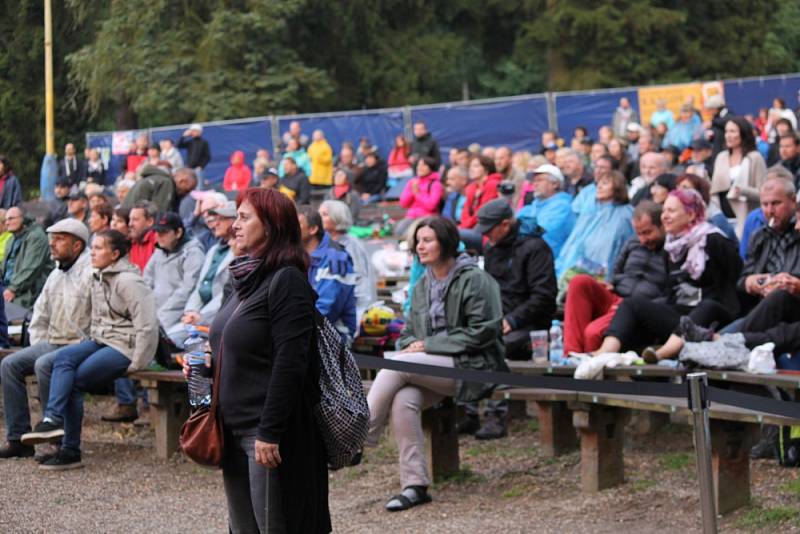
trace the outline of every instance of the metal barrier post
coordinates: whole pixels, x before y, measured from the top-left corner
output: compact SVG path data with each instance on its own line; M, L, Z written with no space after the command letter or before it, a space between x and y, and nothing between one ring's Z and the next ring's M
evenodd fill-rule
M704 534L717 534L717 517L715 503L715 495L712 472L711 444L708 411L707 388L708 383L706 373L692 373L687 375L689 390L689 406L692 412L694 441L698 477L700 484L700 497Z

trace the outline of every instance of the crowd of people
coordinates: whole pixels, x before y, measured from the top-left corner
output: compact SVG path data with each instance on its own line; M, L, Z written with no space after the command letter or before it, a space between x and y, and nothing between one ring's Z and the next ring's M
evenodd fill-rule
M283 137L279 158L262 149L250 166L240 150L232 154L219 191L201 188L211 149L195 124L179 140L138 138L112 186L96 149L78 159L74 144L66 144L52 203L38 222L21 203L21 188L8 158L0 155L0 262L5 308L31 310L27 346L4 358L0 366L7 434L0 458L35 456L44 470L81 467L82 392L113 381L117 402L105 421L134 421L138 416L136 386L127 374L147 367L161 343L181 347L193 326L209 326L215 358L228 346L224 368L242 384L221 383L221 406L235 451L225 472L233 532L252 528L252 510L235 508L258 464L279 465L282 455L323 492L319 464L299 466L297 456L271 446L288 424L264 398L273 394L249 378L264 373L297 402L308 403L314 396L301 385L309 369L309 323L290 319L313 305L349 342L358 335L362 315L376 300L377 271L363 243L349 232L368 205L390 201L406 210L393 229L413 255L403 329L391 358L426 364L482 370L507 370L505 359L531 359L529 331L546 330L563 312L564 352L582 356L637 350L648 363L676 360L700 343L711 351L745 351L772 341L779 366L800 366L788 355L800 349L800 227L796 194L800 177L797 120L778 100L756 119L735 115L717 95L700 111L687 99L676 118L661 102L646 125L625 98L594 140L579 126L568 141L552 131L542 132L540 153L477 145L454 148L443 158L436 140L423 122L414 123L412 140L398 134L385 162L368 139L343 144L336 155L320 129L307 136L295 121ZM375 444L388 424L399 444L401 491L386 503L388 511L404 510L430 500L420 413L445 396L454 396L466 406L460 430L488 440L506 436L506 403L487 402L481 422L479 402L489 392L485 386L382 369L367 396L372 417L367 445ZM24 376L37 376L43 418L32 427ZM297 268L272 295L268 274L287 264ZM232 333L233 325L261 333L272 327L272 344ZM277 299L266 315L253 306L253 294ZM302 369L271 365L302 351ZM10 345L4 313L0 321L0 344ZM326 525L327 509L316 501L317 525ZM292 422L290 440L299 439Z

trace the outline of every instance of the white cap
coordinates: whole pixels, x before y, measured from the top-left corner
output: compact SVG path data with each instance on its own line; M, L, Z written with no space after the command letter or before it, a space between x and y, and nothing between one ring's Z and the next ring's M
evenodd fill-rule
M564 176L560 169L556 166L552 164L543 164L534 170L534 175L541 174L547 174L558 180L562 185L564 182Z
M201 134L202 134L203 130L203 129L202 125L195 123L196 124L192 124L189 128L189 130L194 130Z
M634 132L638 132L641 131L641 127L638 123L634 122L632 122L627 124L626 129L628 131Z
M709 109L717 109L725 107L725 101L723 96L718 94L714 94L716 95L712 95L705 99L705 107Z
M89 232L85 224L73 218L66 218L59 221L53 225L47 228L46 233L63 233L72 235L82 240L86 244L88 244L89 238Z

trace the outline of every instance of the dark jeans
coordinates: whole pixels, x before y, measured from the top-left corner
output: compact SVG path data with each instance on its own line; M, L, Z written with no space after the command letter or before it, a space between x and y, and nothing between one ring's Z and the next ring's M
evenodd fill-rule
M504 343L506 347L506 358L510 360L530 360L532 356L530 342L530 330L537 330L534 328L526 329L514 330L503 336Z
M101 385L109 384L115 379L125 374L132 361L115 349L92 340L87 340L75 345L69 346L58 351L54 361L52 370L49 402L45 416L57 421L63 416L65 434L62 443L62 448L79 451L83 412L83 392Z
M764 343L771 342L775 343L774 354L779 355L800 350L800 299L783 290L778 290L771 293L766 297L747 315L741 328L745 338L745 343L748 348L753 348Z
M280 485L278 470L266 468L256 463L254 453L257 429L239 430L226 429L224 439L223 478L229 513L229 528L233 534L282 534L286 532L286 526L282 511Z
M719 303L710 299L701 301L698 305L692 308L687 307L654 302L648 299L639 297L631 297L623 300L620 304L611 324L606 332L606 336L615 337L620 340L623 350L635 350L651 344L660 344L665 342L678 325L681 315L687 315L697 324L701 326L708 326L715 321L725 325L733 319L730 313Z

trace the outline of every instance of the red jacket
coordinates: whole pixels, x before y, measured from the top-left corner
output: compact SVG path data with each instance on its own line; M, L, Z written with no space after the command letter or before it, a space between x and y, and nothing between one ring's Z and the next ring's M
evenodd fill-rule
M148 230L140 242L134 241L131 244L131 248L129 254L129 258L130 262L139 267L141 272L143 272L146 265L154 252L157 241L156 234L154 230Z
M473 228L478 222L478 210L485 204L498 197L498 186L502 179L501 173L492 173L485 178L482 184L475 182L471 183L466 187L465 192L466 198L462 213L460 228L469 229Z

